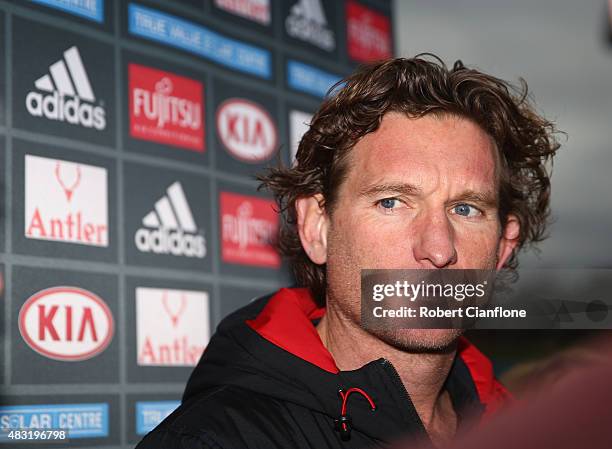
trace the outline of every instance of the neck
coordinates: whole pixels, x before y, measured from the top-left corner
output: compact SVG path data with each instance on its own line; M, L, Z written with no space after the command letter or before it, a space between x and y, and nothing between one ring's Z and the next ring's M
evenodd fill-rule
M393 346L364 330L352 320L346 317L333 306L328 305L326 313L317 326L317 330L324 345L331 354L340 370L352 370L357 369L371 361L382 357L390 361L397 371L425 427L430 434L437 433L438 422L445 422L448 428L449 418L454 424L455 416L449 396L443 387L456 354L456 346L437 352L415 352L403 350Z

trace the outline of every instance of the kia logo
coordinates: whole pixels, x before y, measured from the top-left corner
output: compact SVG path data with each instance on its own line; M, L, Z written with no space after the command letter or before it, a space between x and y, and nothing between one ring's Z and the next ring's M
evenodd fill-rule
M89 359L103 352L111 342L114 332L114 322L112 314L108 306L101 298L89 291L75 287L60 286L43 290L33 295L25 302L20 311L18 320L20 332L24 340L33 350L46 357L57 360L66 361L79 361Z
M218 133L222 142L232 156L241 161L251 163L258 163L269 159L275 152L278 139L276 126L270 114L261 106L253 102L243 99L228 99L218 107L216 120Z

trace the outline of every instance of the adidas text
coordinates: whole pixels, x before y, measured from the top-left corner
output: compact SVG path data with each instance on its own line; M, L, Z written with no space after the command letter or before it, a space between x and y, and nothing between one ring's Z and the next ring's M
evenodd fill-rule
M56 120L99 130L104 130L106 126L105 110L101 107L92 105L81 101L78 97L66 98L60 95L56 92L44 96L40 93L32 91L27 94L26 101L26 108L31 115L39 117L44 116L51 120Z
M175 256L182 256L202 258L206 257L206 245L205 238L200 235L185 234L180 230L171 230L163 228L152 230L144 228L140 228L135 235L135 243L138 249L143 252L152 252L156 254L171 254Z

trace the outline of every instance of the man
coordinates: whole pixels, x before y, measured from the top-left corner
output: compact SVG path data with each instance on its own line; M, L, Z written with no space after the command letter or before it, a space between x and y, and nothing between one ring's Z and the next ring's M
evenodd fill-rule
M294 167L273 169L260 180L274 193L286 219L278 246L291 259L299 288L283 289L230 315L219 326L187 386L181 406L140 443L139 449L160 448L337 448L384 447L403 435L427 440L438 446L448 442L471 416L485 417L510 397L504 388L494 379L489 361L454 329L365 331L360 325L360 272L362 268L451 269L516 267L516 251L543 238L548 210L550 185L546 165L557 149L553 126L535 113L524 95L518 97L507 83L457 63L450 70L434 59L419 57L411 59L394 59L367 66L345 80L345 85L322 104L300 144Z

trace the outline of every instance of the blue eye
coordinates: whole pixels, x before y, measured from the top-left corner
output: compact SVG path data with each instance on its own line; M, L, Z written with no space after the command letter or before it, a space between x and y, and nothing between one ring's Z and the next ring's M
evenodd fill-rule
M396 202L397 200L393 198L387 198L380 200L380 204L383 208L388 209L392 209L396 204Z
M478 209L474 208L474 207L467 204L457 204L453 209L456 214L459 215L467 217L473 217L479 214L479 213Z

